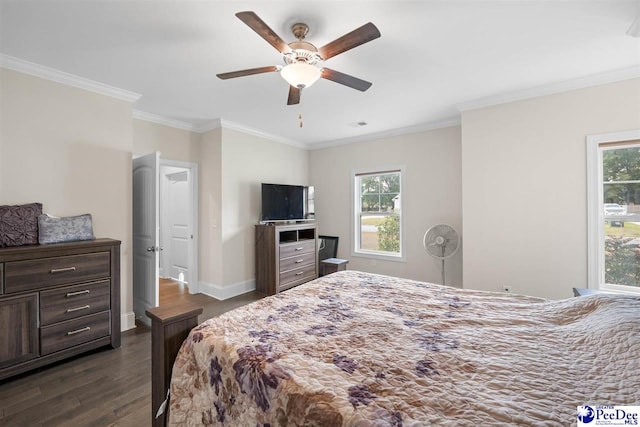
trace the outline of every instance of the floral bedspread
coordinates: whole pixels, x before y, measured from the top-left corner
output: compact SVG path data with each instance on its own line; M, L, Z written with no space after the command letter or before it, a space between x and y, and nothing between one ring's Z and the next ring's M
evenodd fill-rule
M170 425L278 426L561 425L575 424L577 405L589 404L640 405L640 297L595 295L556 301L460 289L353 271L335 273L208 320L192 330L175 361L171 386Z

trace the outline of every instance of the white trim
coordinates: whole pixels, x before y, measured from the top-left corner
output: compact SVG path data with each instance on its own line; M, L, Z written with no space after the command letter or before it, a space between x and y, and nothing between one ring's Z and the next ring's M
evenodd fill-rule
M171 119L163 116L139 110L133 109L133 118L139 120L145 121L170 127L194 132L196 130L196 126L191 123L186 122L178 120Z
M586 142L587 154L587 219L588 231L587 236L588 240L587 253L588 257L587 270L587 288L592 289L599 289L600 282L603 282L603 273L600 260L604 257L602 243L603 225L600 220L601 218L599 206L602 206L601 193L599 190L599 182L602 180L601 155L598 149L598 142L594 136L587 136Z
M194 131L198 133L205 133L212 130L217 129L222 127L221 119L213 119L213 120L195 127Z
M432 122L427 122L416 125L377 132L351 137L331 141L316 143L312 143L307 145L310 150L314 150L360 142L370 141L380 139L387 138L409 134L413 134L425 131L440 129L456 126L460 126L461 121L460 116Z
M215 119L207 123L200 125L193 125L192 131L199 133L204 133L218 128L229 129L249 134L276 142L301 148L311 150L326 148L328 147L348 144L408 134L413 134L425 131L457 126L461 124L460 117L453 117L447 119L400 128L331 141L316 143L304 143L275 135L235 122L223 119ZM172 120L168 118L166 122L160 124L166 124Z
M527 89L490 96L462 103L457 105L458 110L462 112L533 98L604 84L636 78L640 78L640 66L633 66L627 68L596 74L584 77L540 86Z
M128 312L126 313L122 313L121 316L121 332L132 329L136 327L135 322L135 316L134 312Z
M71 86L114 98L133 103L140 99L142 95L75 75L48 67L3 54L0 54L0 66L4 68L42 78L48 80Z
M587 162L587 206L588 244L587 251L588 258L587 271L588 275L587 285L588 289L600 289L600 285L604 283L604 273L602 260L604 259L604 222L602 208L603 202L600 186L603 179L602 164L602 155L598 144L609 142L628 141L640 139L640 129L628 131L614 132L604 134L590 135L586 136Z
M255 291L256 290L255 279L252 279L226 286L217 285L201 281L199 282L200 292L218 300L224 300L250 292Z
M280 143L300 148L308 149L310 145L286 138L280 137L276 135L268 133L258 129L249 127L241 124L223 119L218 119L219 127L224 129L228 129L238 131L269 140ZM212 121L211 125L215 124Z
M192 249L189 262L190 278L188 288L190 294L200 293L198 264L199 254L198 250L199 244L198 238L199 234L198 226L199 222L199 218L198 214L199 208L199 187L198 178L199 176L197 163L164 159L160 158L160 166L166 166L183 168L189 170L190 190L190 198L192 202L192 232L193 236Z

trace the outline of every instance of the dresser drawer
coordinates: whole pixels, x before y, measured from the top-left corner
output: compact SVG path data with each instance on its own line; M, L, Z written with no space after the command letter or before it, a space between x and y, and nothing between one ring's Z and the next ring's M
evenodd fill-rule
M45 326L50 324L83 316L111 309L110 308L110 280L102 280L102 281L44 291L40 292L40 313L41 325Z
M41 327L41 355L45 355L106 336L110 335L110 311L105 311L100 313L85 316L75 319L62 322L49 326Z
M86 254L45 258L34 260L5 262L4 289L6 293L18 292L61 284L92 280L109 277L110 273L110 252L99 252Z
M281 259L279 264L280 272L288 271L289 270L294 269L316 263L316 256L315 252L308 253L301 253L295 256L287 258Z
M280 273L280 287L287 285L290 282L297 282L302 279L311 280L315 277L316 273L315 264L287 271Z
M280 259L287 258L299 254L312 252L315 253L316 249L316 245L315 240L307 240L303 241L280 245Z
M312 268L305 270L305 274L298 276L294 276L293 278L289 278L285 281L281 281L278 286L278 292L286 290L296 286L310 281L316 278L315 272Z

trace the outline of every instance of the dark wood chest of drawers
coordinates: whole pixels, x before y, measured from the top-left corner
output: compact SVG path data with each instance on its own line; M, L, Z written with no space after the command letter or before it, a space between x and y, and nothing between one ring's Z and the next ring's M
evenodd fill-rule
M45 245L24 246L0 249L0 380L89 350L107 345L116 348L120 346L120 241L109 239L98 239L90 241Z

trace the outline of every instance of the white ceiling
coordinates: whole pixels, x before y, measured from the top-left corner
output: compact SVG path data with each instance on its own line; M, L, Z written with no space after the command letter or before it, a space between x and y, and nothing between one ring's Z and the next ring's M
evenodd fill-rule
M640 66L640 39L624 34L640 12L640 3L635 0L540 0L341 1L100 1L96 0L0 1L0 53L140 94L134 109L199 126L220 119L311 147L396 129L428 127L430 123L453 121L459 118L458 105L471 101ZM303 92L300 106L286 106L288 85L276 72L223 81L214 76L218 73L283 63L279 53L233 15L242 10L253 10L287 42L293 41L289 26L299 20L311 26L307 39L318 47L368 22L376 24L382 37L328 60L325 66L373 82L373 87L363 93L323 79ZM299 128L298 113L303 115L304 127ZM353 126L363 120L368 126Z

